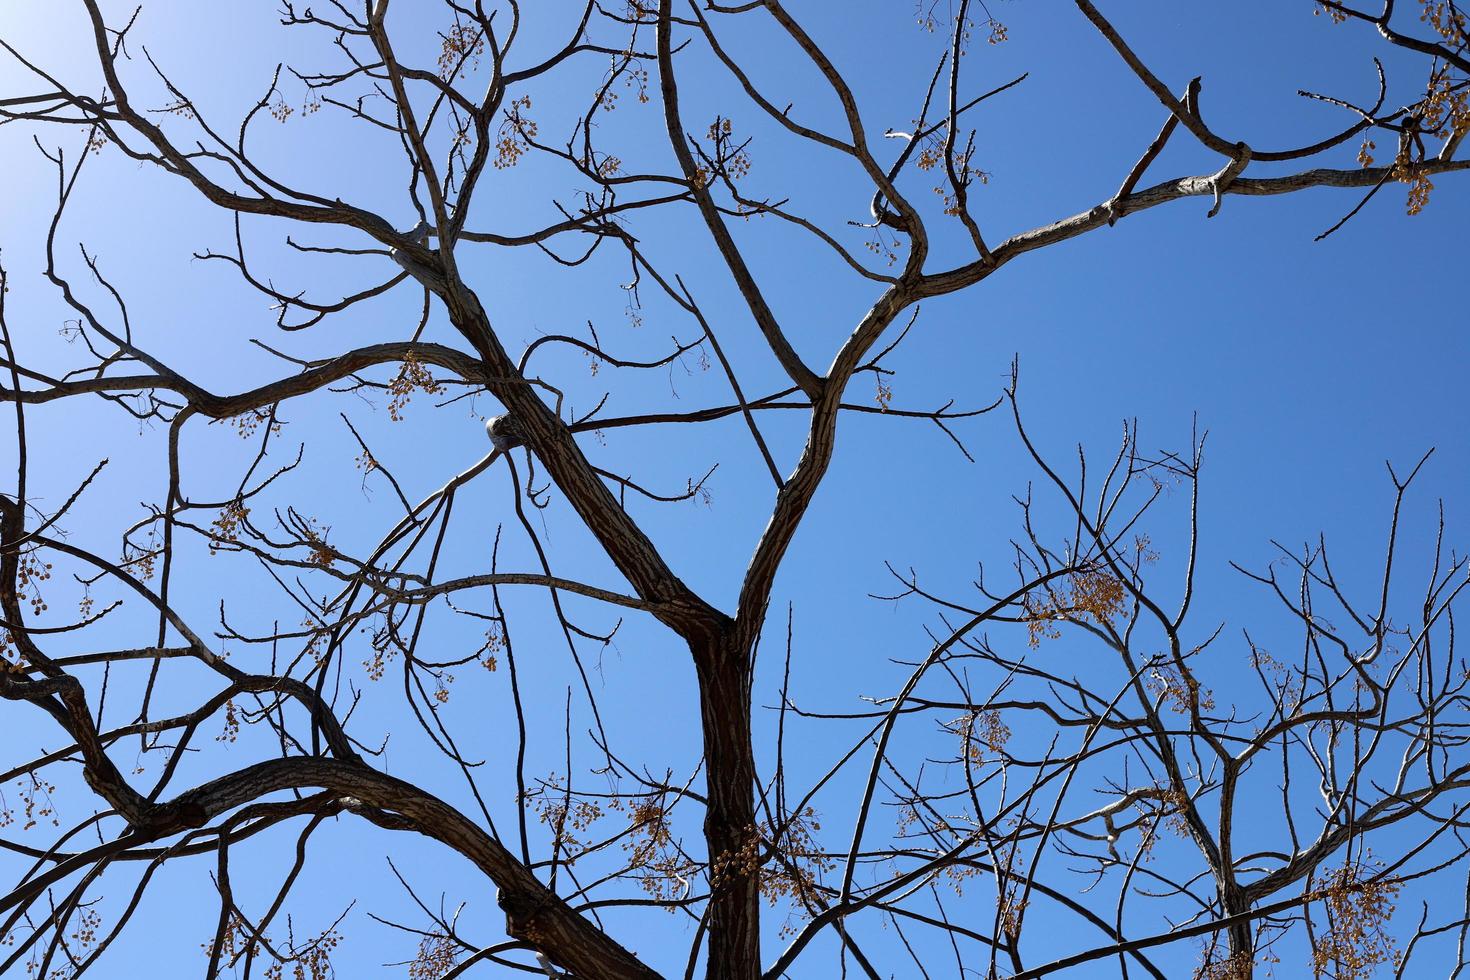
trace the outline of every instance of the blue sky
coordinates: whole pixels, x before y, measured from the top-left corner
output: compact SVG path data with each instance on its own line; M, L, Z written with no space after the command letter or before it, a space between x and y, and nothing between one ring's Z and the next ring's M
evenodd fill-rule
M1228 560L1259 568L1274 556L1271 538L1292 546L1325 533L1350 588L1373 589L1392 496L1383 460L1408 466L1436 446L1407 515L1405 561L1425 559L1438 498L1445 498L1450 541L1460 540L1467 454L1462 373L1470 347L1459 310L1467 188L1445 177L1424 214L1405 215L1402 188L1392 185L1336 236L1311 242L1358 200L1354 191L1229 200L1213 220L1203 199L1183 201L1019 260L975 289L924 305L915 329L891 360L896 407L989 404L1019 357L1025 423L1038 444L1065 464L1077 443L1104 457L1116 447L1122 419L1138 419L1144 445L1185 449L1194 425L1210 431L1202 488L1198 630L1230 624L1206 671L1223 692L1237 684L1242 625L1287 632ZM897 688L926 647L932 609L865 598L893 588L883 563L915 568L939 592L962 594L980 562L1002 570L1020 525L1011 499L1036 478L1002 412L958 425L974 464L929 424L868 415L847 418L832 470L778 582L773 617L794 603L793 695L807 707L841 711ZM421 298L409 288L289 338L225 263L193 260L194 251L231 248L231 223L182 183L132 163L108 146L88 163L57 242L64 271L87 282L75 244L83 241L127 299L136 336L209 389L233 392L286 369L247 341L254 336L307 358L410 333ZM1027 81L977 113L979 164L992 178L974 193L976 213L991 240L1089 208L1109 196L1162 122L1162 111L1071 5L1015 0L992 5L1012 39L967 56L968 90L980 92L1029 71ZM1264 148L1315 139L1345 124L1338 110L1297 97L1298 87L1369 101L1377 85L1370 56L1383 57L1400 100L1412 97L1419 69L1375 47L1367 31L1313 17L1310 2L1115 5L1118 28L1171 85L1204 75L1204 111L1214 129ZM416 500L489 451L478 417L497 410L487 397L434 412L421 392L400 424L355 396L318 397L286 408L282 453L306 445L306 462L276 497L331 525L334 541L360 544L399 515L390 488L357 472L344 411ZM708 502L633 507L675 567L697 591L727 611L772 501L771 483L738 418L703 426L583 437L594 461L668 490L718 464ZM352 899L338 976L401 976L415 940L374 925L363 913L413 917L381 855L389 853L425 896L466 903L471 935L498 939L492 889L435 845L371 832L345 820L317 835L296 908L300 933L321 929ZM619 354L652 356L698 329L645 286L639 326L627 316L626 261L609 249L580 269L562 270L538 254L464 244L459 257L513 353L544 332L584 333L588 319ZM328 36L281 30L272 3L211 6L159 2L146 5L135 35L182 89L231 131L281 60L312 68L331 55ZM162 488L163 432L81 400L29 411L37 506L54 508L103 455L112 462L65 526L104 554ZM698 759L691 667L672 637L635 616L607 649L584 648L605 721L626 757L683 779ZM857 87L872 131L906 126L942 38L917 29L907 0L791 5ZM303 115L301 86L282 85L293 116L261 123L252 146L273 171L412 225L400 150L330 110ZM0 203L0 248L11 277L11 327L24 360L52 371L75 365L81 353L58 334L68 313L39 273L56 178L21 125L0 129L8 195ZM699 132L718 110L753 137L750 190L792 200L831 226L863 216L869 191L847 163L797 146L760 121L701 51L682 68L686 119ZM755 221L736 230L799 351L822 366L876 294L807 238ZM752 394L782 383L691 211L636 218L632 226L660 266L685 276ZM189 975L213 924L212 891L204 862L169 870L103 975ZM539 369L584 410L611 388L608 414L726 403L725 380L690 356L669 370L631 376L591 371L581 353L549 352ZM527 699L542 708L528 772L563 772L563 693L576 677L541 596L506 593ZM258 568L192 543L177 597L201 625L214 627L223 596L232 621L259 632L295 613L265 588ZM384 259L307 261L282 246L285 232L325 245L355 238L247 220L246 247L279 286L329 296L386 278ZM68 4L13 0L0 9L0 36L86 92L96 87L78 12ZM374 684L358 674L360 738L391 736L384 764L462 803L464 786L405 718L395 679ZM457 671L446 713L501 789L514 751L505 673L471 668ZM507 524L502 568L528 567L503 468L493 469L460 497L446 567L483 570L497 523ZM486 178L470 227L519 232L549 218L548 196L570 201L575 177L531 159ZM836 115L798 59L762 29L733 26L730 43L808 121L829 126ZM254 450L223 426L192 425L186 440L186 493L198 500L228 495ZM656 103L640 107L627 89L598 132L628 164L669 170ZM558 502L538 522L560 574L616 585L616 577ZM608 919L615 933L664 969L681 962L691 930L658 915ZM605 66L594 57L534 92L543 132L556 135ZM284 866L279 833L242 852L236 872L259 907ZM847 733L802 725L791 779L823 772ZM429 7L398 0L400 57L434 61ZM1178 135L1144 181L1215 170L1219 164ZM793 466L803 437L802 413L771 413L760 420L783 470ZM1166 569L1179 561L1188 504L1166 499L1152 533ZM186 763L176 785L210 774L222 751L242 762L273 751L262 732ZM784 630L773 628L761 652L756 704L775 703ZM160 711L185 704L210 680L181 668L161 693ZM852 783L841 779L818 806L844 841ZM473 627L443 617L431 629L448 656L477 641ZM7 708L15 743L54 744L55 733ZM140 57L130 65L139 102L164 104ZM954 230L937 236L935 268L965 260ZM590 786L596 751L576 738L575 779ZM31 89L14 63L0 58L0 94ZM616 616L574 601L579 624L606 630ZM553 44L544 24L532 18L523 57ZM118 677L111 720L120 724L133 677ZM147 628L128 608L117 617L119 638ZM900 747L917 759L934 734L918 730ZM591 724L580 693L573 698L573 734ZM77 134L46 133L42 142L79 151ZM871 375L855 380L850 401L872 401ZM513 822L514 800L492 801L501 825ZM53 607L68 610L76 598L58 581ZM58 793L68 817L90 804ZM1334 151L1333 165L1352 166L1352 145ZM767 748L774 719L763 711L757 721ZM439 317L427 337L455 341ZM10 443L0 446L0 473L12 467ZM1096 653L1058 645L1058 660ZM267 654L235 645L241 662Z

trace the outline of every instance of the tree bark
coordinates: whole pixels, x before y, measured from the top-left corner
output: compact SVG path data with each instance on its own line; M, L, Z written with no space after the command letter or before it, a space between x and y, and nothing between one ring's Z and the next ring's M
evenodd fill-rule
M712 642L708 650L695 652L699 683L708 801L704 829L711 870L711 890L706 977L710 980L759 980L761 969L759 896L759 844L755 829L754 765L750 713L750 659L748 650L728 632Z

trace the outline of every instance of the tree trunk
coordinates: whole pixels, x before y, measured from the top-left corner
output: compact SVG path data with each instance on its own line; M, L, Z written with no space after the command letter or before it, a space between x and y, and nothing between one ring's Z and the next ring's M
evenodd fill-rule
M1230 970L1227 975L1230 980L1250 980L1254 975L1254 947L1253 924L1248 921L1242 921L1227 928ZM1222 911L1225 916L1241 914L1249 910L1250 902L1238 886L1231 885L1221 891Z
M758 980L761 974L758 855L759 849L755 830L754 759L751 735L748 652L727 636L713 641L710 653L695 656L699 678L708 800L704 830L711 867L712 885L706 977L710 980Z

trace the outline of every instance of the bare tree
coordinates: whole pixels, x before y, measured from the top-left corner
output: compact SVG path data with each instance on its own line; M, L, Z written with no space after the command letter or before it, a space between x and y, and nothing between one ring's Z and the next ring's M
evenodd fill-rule
M1074 5L1134 76L1153 140L1116 165L1116 192L1083 211L1004 237L976 214L984 138L972 126L993 100L1026 98L1025 76L981 84L973 53L1008 36L979 0L918 7L943 38L925 75L883 82L913 97L912 116L876 133L853 75L781 0L729 4L641 0L532 11L517 1L282 5L280 24L321 47L321 62L279 70L244 115L224 121L143 47L139 14L79 0L89 32L70 41L86 65L52 66L0 38L29 87L0 94L0 116L54 166L55 219L31 238L69 318L74 362L58 370L26 358L37 327L4 315L3 398L15 409L15 482L0 499L6 752L6 817L54 839L3 838L11 872L0 905L0 973L72 978L94 970L176 864L194 869L219 904L200 964L205 976L329 976L341 918L299 934L287 914L314 835L412 831L459 855L496 891L504 937L480 936L412 888L409 976L442 979L507 969L580 978L940 975L1033 978L1096 961L1124 975L1171 976L1182 947L1202 979L1244 978L1281 957L1290 975L1410 975L1439 939L1464 938L1470 912L1435 907L1410 931L1387 926L1400 891L1425 877L1465 894L1465 667L1454 648L1453 611L1467 582L1465 560L1438 546L1427 577L1398 563L1400 507L1419 469L1392 473L1393 523L1377 589L1364 598L1339 582L1323 545L1245 572L1285 613L1244 630L1257 694L1217 704L1204 663L1227 627L1193 619L1196 533L1151 538L1155 510L1194 500L1204 438L1178 453L1144 452L1131 426L1104 471L1059 466L1031 443L1016 370L994 403L909 409L893 402L885 360L907 337L921 301L973 290L1019 257L1187 198L1288 195L1311 188L1352 188L1333 233L1385 187L1404 185L1411 213L1423 208L1470 126L1466 17L1452 0L1365 11L1332 1L1302 5L1375 39L1417 74L1393 80L1379 63L1372 104L1311 92L1332 131L1268 150L1205 121L1201 80L1162 79L1091 0ZM892 601L928 604L935 624L929 649L896 654L908 677L891 695L847 707L755 691L754 662L788 677L794 632L777 576L833 462L840 420L859 413L938 427L967 458L964 420L1005 415L1035 465L1007 568L959 595L895 567ZM195 380L131 322L128 296L151 284L118 281L68 233L74 198L103 153L173 179L233 222L233 240L198 257L231 267L273 306L281 339L251 341L279 362L277 379L247 387ZM708 493L709 449L604 453L606 434L679 434L738 420L750 441L729 453L768 480L765 521L729 607L686 583L649 530L648 508ZM104 459L61 501L40 505L27 488L60 465L63 447L27 442L27 419L56 407L126 415L160 431L161 495L140 512L105 500L118 540L84 540L67 525L108 464ZM680 320L662 353L626 355L591 323L509 351L486 249L599 275L620 267L628 316ZM626 618L656 625L677 657L607 669L693 675L693 767L625 754L591 662ZM824 289L867 289L868 309L828 348L777 308L752 267L747 218L800 232L849 271ZM399 198L369 206L341 188L299 180L262 130L270 117L336 112L393 153L370 162L403 180ZM421 409L438 395L435 425L464 427L463 408L488 415L489 452L448 480L393 464L409 449L389 422ZM573 408L575 366L648 379L695 360L728 387L723 401L687 408L648 383L629 414ZM758 129L764 154L805 154L864 175L864 198L839 219L749 177ZM358 466L310 506L312 444L286 448L290 423L332 419ZM382 341L323 353L323 331L351 312L405 300L420 316ZM523 697L527 633L565 647L565 704ZM668 256L711 243L740 311L715 313ZM290 868L264 899L236 888L241 854L285 852ZM532 230L491 230L549 184L579 188ZM687 111L693 71L744 93L711 121ZM1207 172L1158 179L1156 160L1172 140L1214 160ZM794 746L817 724L844 733L848 748L819 764ZM462 748L489 714L512 741L491 764ZM745 53L755 31L808 83L785 82ZM247 447L206 463L193 446L221 422ZM425 749L389 768L381 752L389 733ZM338 297L274 284L333 282L361 277ZM376 493L364 519L342 488L359 480ZM1250 818L1264 798L1280 802L1285 829ZM1393 587L1406 574L1422 585L1407 617ZM1037 654L1064 639L1090 655L1060 662ZM207 327L226 340L247 329L212 311ZM530 768L527 755L566 758L555 774ZM288 252L246 245L285 229ZM875 379L877 403L852 393L859 375ZM662 487L672 463L689 481Z

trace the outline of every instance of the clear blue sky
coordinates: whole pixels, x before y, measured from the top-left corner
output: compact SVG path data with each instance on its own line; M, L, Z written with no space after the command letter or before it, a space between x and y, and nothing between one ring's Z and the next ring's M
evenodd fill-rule
M916 329L892 360L895 407L977 406L995 399L1017 354L1028 428L1043 447L1064 460L1078 442L1103 457L1115 448L1123 418L1138 418L1145 445L1185 449L1195 422L1210 432L1203 482L1198 631L1229 623L1206 674L1228 693L1244 657L1241 626L1282 627L1226 561L1261 567L1274 550L1327 534L1349 586L1372 589L1392 495L1382 461L1409 464L1437 446L1409 510L1407 560L1424 559L1437 498L1445 497L1451 541L1464 540L1466 326L1461 295L1469 186L1445 177L1424 214L1405 216L1402 187L1390 186L1339 234L1311 242L1358 200L1355 190L1229 201L1213 220L1203 199L1186 200L1015 262L977 288L924 306ZM846 419L835 464L779 580L772 610L796 605L792 693L806 707L842 711L894 690L926 647L932 610L865 598L892 588L883 563L915 568L935 590L962 594L980 561L1000 572L1020 526L1010 498L1036 477L999 413L958 427L977 462L969 464L932 425L867 415ZM82 241L127 299L138 340L213 391L235 391L283 372L249 337L310 357L409 335L421 298L408 288L302 334L279 335L270 309L223 263L192 260L193 251L231 248L231 222L185 186L104 148L87 166L57 244L62 267L103 307L74 246ZM993 5L1011 40L967 56L968 92L981 92L1028 70L1029 79L976 114L978 164L993 176L975 195L976 212L991 240L1086 209L1109 196L1162 122L1162 111L1070 4L1001 0ZM1370 101L1377 87L1370 56L1383 56L1400 101L1412 97L1420 69L1376 47L1365 29L1332 26L1304 0L1198 5L1149 1L1112 5L1120 30L1171 86L1204 75L1204 108L1214 129L1268 148L1326 135L1346 122L1340 111L1296 97L1299 87ZM489 450L477 413L493 414L490 399L433 412L419 393L400 424L352 396L317 397L286 407L282 452L306 444L306 463L272 501L319 517L345 545L361 545L399 515L392 489L355 471L344 411L417 500ZM698 592L727 611L772 501L770 481L739 421L583 438L594 462L671 490L718 462L709 502L635 508L673 565ZM299 934L319 930L356 897L336 963L340 977L401 975L415 944L365 915L414 916L381 856L388 852L429 901L465 902L469 935L499 939L492 888L440 847L343 822L317 835L295 910ZM133 36L135 100L162 107L141 46L226 130L259 97L277 60L312 69L331 56L328 36L281 30L273 3L203 5L161 1L146 4ZM538 254L464 244L459 259L513 353L545 331L583 334L590 318L609 347L633 357L655 355L698 329L646 289L638 327L625 315L627 263L610 249L580 270L562 270ZM110 555L121 530L163 493L163 432L80 400L31 410L32 497L53 509L104 455L112 464L65 525L74 538ZM605 720L623 756L682 779L699 758L690 662L669 635L635 616L605 651L586 647ZM329 109L303 116L300 84L282 84L294 115L258 124L257 158L293 183L368 206L405 227L413 223L399 148ZM82 355L58 334L68 313L40 274L56 176L19 125L0 128L0 248L12 282L10 321L23 361L63 371ZM906 127L942 39L917 29L908 0L790 5L857 87L871 131ZM862 175L765 127L702 51L682 67L686 121L700 132L718 110L753 137L750 191L792 201L834 227L867 211ZM876 294L812 242L764 222L736 228L776 308L808 362L822 366ZM690 282L750 392L762 395L782 382L690 210L630 224L656 261ZM169 868L102 976L192 976L215 918L208 861ZM583 411L611 388L608 414L726 403L724 378L689 359L668 371L627 377L592 374L581 354L548 353L540 368ZM563 772L562 703L574 674L540 596L508 595L527 698L542 708L529 773ZM244 559L209 558L192 542L178 600L205 629L217 623L219 598L243 630L299 618ZM309 243L359 242L347 236L247 219L247 248L280 288L329 298L385 278L384 260L307 260L282 247L286 231ZM68 1L12 0L0 8L0 36L83 91L98 87L79 13ZM459 669L446 712L490 786L507 787L514 746L506 677ZM405 720L395 674L375 685L358 673L357 737L374 743L391 730L385 765L462 803L459 778ZM546 199L572 200L573 175L530 161L487 177L469 227L518 232L555 218ZM508 523L502 568L528 568L532 556L515 527L505 471L497 467L460 498L447 567L484 570L496 524ZM835 113L799 60L767 31L733 28L729 38L773 91L790 90L800 118L828 125ZM197 500L230 493L254 450L222 426L191 425L184 492ZM599 133L628 165L671 170L656 103L641 107L626 89ZM681 965L691 930L656 914L607 918L615 935L665 970ZM557 502L543 526L559 574L616 585L616 577ZM557 138L605 65L597 56L533 93L542 133ZM286 864L287 831L240 852L235 871L257 908ZM792 778L822 772L846 740L842 731L800 726ZM400 56L432 64L438 44L411 24L430 4L397 0ZM8 708L0 768L23 746L57 744L58 734ZM1144 183L1219 167L1179 135ZM804 421L796 412L761 418L783 470L795 465ZM1167 500L1152 534L1166 564L1180 557L1188 506ZM186 763L176 786L210 773L215 752L259 759L274 749L250 729L234 744ZM772 629L757 673L756 703L775 704L783 632ZM473 628L444 617L432 637L450 657L476 641ZM850 826L842 781L819 805L839 842ZM214 681L182 671L163 692L164 712ZM0 57L0 96L32 89L17 65ZM141 643L147 619L124 610L115 644ZM121 724L131 678L115 678L108 719ZM573 776L584 786L596 753L579 738ZM607 610L572 604L587 629L611 627ZM78 590L58 580L52 607L69 616ZM522 57L553 42L534 17ZM58 795L65 818L79 819L90 802ZM953 235L937 246L935 266L962 254ZM573 734L591 724L580 695L573 699ZM514 822L508 793L491 803L502 826ZM0 472L11 472L14 447L0 443ZM1333 165L1352 166L1353 144L1334 151ZM428 339L456 341L438 318ZM850 400L874 398L864 374ZM1060 644L1050 657L1097 655ZM758 715L763 747L775 720ZM232 646L240 663L265 654ZM160 754L138 762L156 775Z

